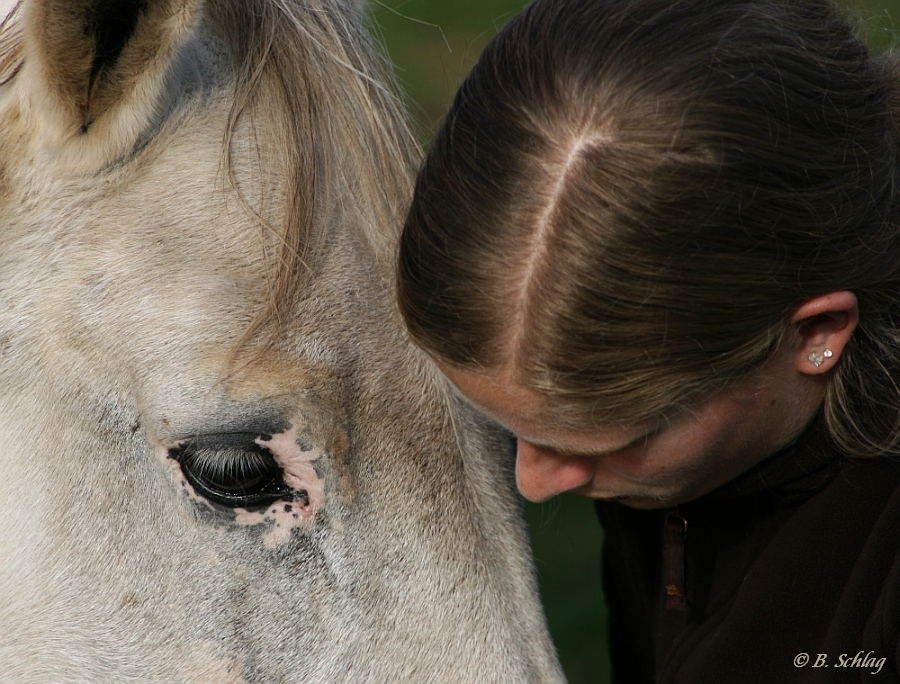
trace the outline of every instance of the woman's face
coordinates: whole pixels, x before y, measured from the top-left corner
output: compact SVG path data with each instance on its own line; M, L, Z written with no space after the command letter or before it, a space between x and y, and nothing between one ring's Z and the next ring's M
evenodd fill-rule
M515 434L518 440L516 468L518 487L527 499L540 502L566 490L596 499L615 500L637 508L656 508L690 501L731 480L790 443L802 432L821 406L824 396L824 381L795 371L791 354L779 354L742 384L722 391L675 420L659 424L573 429L554 419L554 407L545 398L513 381L512 374L473 373L443 368L449 379L471 403Z

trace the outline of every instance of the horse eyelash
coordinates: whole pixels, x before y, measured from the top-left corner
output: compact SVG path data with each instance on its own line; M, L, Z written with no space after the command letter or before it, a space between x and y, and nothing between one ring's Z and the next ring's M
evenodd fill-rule
M191 466L196 470L199 475L208 476L222 475L237 479L246 475L256 474L263 470L272 469L275 465L274 458L270 451L254 444L245 449L230 447L219 449L204 447L193 447L187 445L183 450L190 453Z

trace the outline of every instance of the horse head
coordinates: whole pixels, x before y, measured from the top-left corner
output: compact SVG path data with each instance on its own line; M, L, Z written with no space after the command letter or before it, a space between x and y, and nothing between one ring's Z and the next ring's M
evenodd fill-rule
M17 683L524 682L562 681L537 598L527 539L513 484L508 440L462 403L402 331L393 296L394 243L409 194L416 150L378 54L361 26L359 3L331 0L21 0L6 18L0 38L0 680Z

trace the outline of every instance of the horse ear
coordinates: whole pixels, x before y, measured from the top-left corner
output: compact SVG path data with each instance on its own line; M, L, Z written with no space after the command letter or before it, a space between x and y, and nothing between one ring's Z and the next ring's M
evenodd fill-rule
M151 118L166 85L166 76L181 48L192 33L201 13L203 0L24 0L22 7L24 67L31 72L27 87L38 88L36 107L63 139L86 135L93 127L103 128L102 136L137 136Z

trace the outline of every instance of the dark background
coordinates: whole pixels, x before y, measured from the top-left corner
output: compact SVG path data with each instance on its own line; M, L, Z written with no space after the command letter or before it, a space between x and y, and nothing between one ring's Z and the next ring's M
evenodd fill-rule
M483 47L506 20L527 3L516 0L386 0L380 3L370 0L368 10L373 29L382 39L396 68L399 80L406 93L421 139L426 145L461 80L477 59ZM570 684L603 683L609 680L605 645L605 611L600 592L599 567L600 531L589 500L565 495L541 505L526 505L544 602L549 624ZM896 21L900 22L900 0L850 0L842 3L855 17L864 37L877 50L885 50L892 43Z

